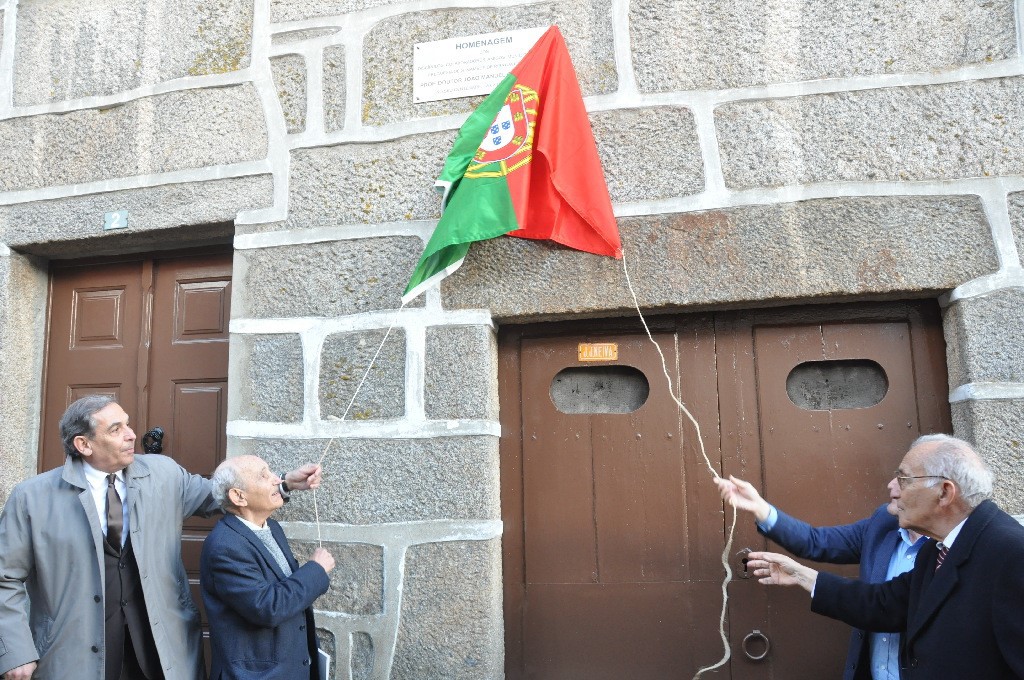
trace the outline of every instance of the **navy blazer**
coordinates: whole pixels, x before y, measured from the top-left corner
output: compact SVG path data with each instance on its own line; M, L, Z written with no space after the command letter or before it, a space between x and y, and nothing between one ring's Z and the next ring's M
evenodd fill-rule
M771 531L763 532L759 526L757 530L796 556L816 561L837 564L859 564L860 579L870 583L885 582L890 560L900 541L898 519L887 512L887 504L883 504L869 517L852 524L826 527L813 527L778 510L778 518ZM868 638L864 630L855 628L851 635L843 676L844 680L862 680L871 678Z
M967 519L940 569L936 570L937 545L931 541L921 548L913 570L883 584L869 584L820 572L812 600L812 610L868 630L904 631L901 637L901 678L983 678L987 680L1024 679L1024 617L1021 612L1024 595L1024 527L990 501L982 502Z
M312 560L299 568L280 526L273 518L267 521L293 572L286 578L276 561L256 534L230 513L220 520L204 542L201 557L201 590L210 626L212 653L211 680L295 680L299 678L318 679L318 655L312 604L329 587L329 578L322 566Z

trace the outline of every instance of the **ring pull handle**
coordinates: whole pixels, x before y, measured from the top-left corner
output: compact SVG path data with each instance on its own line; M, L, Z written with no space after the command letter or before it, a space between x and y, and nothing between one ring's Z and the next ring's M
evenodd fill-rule
M743 640L741 646L744 653L750 660L757 661L761 661L768 655L770 648L770 642L766 635L757 629L755 629L746 635ZM755 654L751 652L751 644L756 641L760 641L763 646L763 651L759 654Z
M752 574L747 567L749 553L752 552L750 548L744 548L736 553L739 563L736 568L737 576L742 579L751 579ZM742 571L740 570L740 566L742 566Z

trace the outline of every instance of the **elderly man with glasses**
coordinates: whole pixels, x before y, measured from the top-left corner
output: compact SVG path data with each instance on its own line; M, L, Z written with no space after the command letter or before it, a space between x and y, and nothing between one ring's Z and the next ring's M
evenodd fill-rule
M716 479L722 498L739 509L751 512L755 516L757 531L799 557L834 564L859 564L860 580L872 583L882 583L912 569L917 554L928 539L919 534L899 526L895 501L881 505L871 515L852 524L816 527L789 515L767 502L749 482L733 477ZM851 633L847 656L843 669L843 680L900 680L899 651L900 634L889 632L870 632L855 628ZM946 435L928 435L917 441L921 442Z
M1024 527L989 500L993 484L992 473L969 444L953 437L932 437L914 443L888 486L901 526L937 540L922 547L911 571L883 584L870 584L815 571L783 555L768 552L750 553L748 565L763 584L800 585L812 594L812 611L873 631L901 631L901 678L1024 678L1024 616L1020 616L1024 595Z

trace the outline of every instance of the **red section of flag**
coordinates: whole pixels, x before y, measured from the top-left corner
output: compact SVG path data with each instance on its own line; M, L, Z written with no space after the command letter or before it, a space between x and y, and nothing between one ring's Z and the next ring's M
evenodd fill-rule
M621 258L621 242L591 128L574 69L563 38L557 26L552 26L511 72L517 77L516 86L536 93L536 100L527 103L527 108L536 107L532 158L528 165L506 175L520 229L510 232L510 236L534 239L549 239L569 247L597 254Z

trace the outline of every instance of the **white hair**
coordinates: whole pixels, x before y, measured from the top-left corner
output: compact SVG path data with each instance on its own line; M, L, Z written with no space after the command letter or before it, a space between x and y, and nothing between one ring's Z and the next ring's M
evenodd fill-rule
M935 475L952 481L958 488L961 496L970 509L976 508L981 502L991 497L994 483L994 475L974 448L966 441L944 434L928 434L917 438L912 444L911 449L921 444L934 443L938 444L930 454L923 459L922 466L926 475Z
M239 488L244 489L246 481L239 467L231 458L221 463L216 469L211 478L212 489L211 493L218 504L226 513L236 506L231 502L228 492L232 488Z

